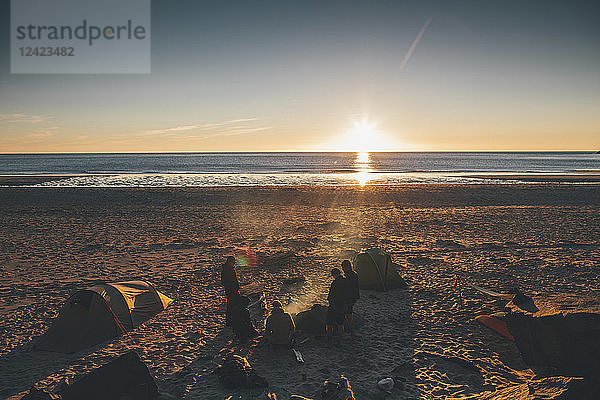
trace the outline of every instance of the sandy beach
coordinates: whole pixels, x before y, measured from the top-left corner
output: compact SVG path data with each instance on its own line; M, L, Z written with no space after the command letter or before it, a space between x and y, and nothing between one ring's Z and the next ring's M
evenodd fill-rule
M535 298L553 300L557 308L597 309L600 299L600 185L529 184L525 185L415 185L384 187L190 188L0 188L0 398L18 398L33 385L50 391L134 348L149 368L162 392L181 399L263 399L265 391L225 391L212 371L228 351L246 357L281 400L295 394L314 398L323 380L347 376L358 399L440 399L505 393L503 398L559 398L573 385L573 377L541 373L525 365L515 344L476 323L474 316L502 311L503 303L471 289L471 283L504 293L514 285ZM311 338L298 346L307 362L299 365L290 352L272 352L265 346L239 345L224 326L223 291L218 282L218 267L235 246L247 246L258 254L258 265L239 268L241 284L255 283L263 286L268 301L297 299L293 312L303 308L302 304L324 303L330 280L329 269L364 248L379 247L388 250L410 288L383 293L363 291L355 309L359 335L353 342L346 336L337 348L327 349L325 341ZM64 355L33 350L32 342L48 328L60 307L72 292L100 281L150 280L175 303L133 332L78 354ZM398 375L402 382L388 395L377 388L378 379ZM301 274L307 282L288 286L282 280ZM255 325L260 326L264 317L254 312Z

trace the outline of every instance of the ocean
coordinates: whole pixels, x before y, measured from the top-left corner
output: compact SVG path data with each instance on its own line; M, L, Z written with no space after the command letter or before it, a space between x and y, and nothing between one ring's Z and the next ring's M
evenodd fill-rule
M79 175L68 179L40 184L46 186L258 186L269 185L348 185L422 183L453 183L494 182L493 174L541 174L580 175L600 172L600 155L593 152L460 152L326 153L143 153L35 154L0 154L0 175Z

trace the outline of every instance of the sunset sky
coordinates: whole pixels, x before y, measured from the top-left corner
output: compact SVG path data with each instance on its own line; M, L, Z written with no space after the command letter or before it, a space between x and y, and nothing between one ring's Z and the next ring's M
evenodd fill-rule
M368 150L600 150L600 6L594 1L239 1L199 2L168 0L152 1L151 73L138 75L10 75L9 44L9 1L0 1L0 152L274 151Z

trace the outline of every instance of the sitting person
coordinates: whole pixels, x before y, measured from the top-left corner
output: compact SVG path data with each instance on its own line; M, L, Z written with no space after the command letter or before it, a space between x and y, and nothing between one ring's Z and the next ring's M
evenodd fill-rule
M295 329L295 325L291 316L291 315L283 310L282 305L279 301L275 300L272 304L272 310L266 321L265 332L265 336L272 345L277 345L281 346L288 345L291 343Z
M248 297L244 296L239 296L236 300L234 304L232 304L231 315L231 326L235 334L241 342L245 342L249 339L258 336L258 333L254 327L250 318L250 314L248 309L249 301Z

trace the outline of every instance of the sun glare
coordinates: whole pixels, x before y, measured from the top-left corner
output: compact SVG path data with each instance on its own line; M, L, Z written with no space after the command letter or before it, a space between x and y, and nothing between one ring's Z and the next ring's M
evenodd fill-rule
M326 142L321 145L320 150L342 152L355 152L359 153L368 152L374 152L397 151L397 143L395 139L387 133L380 130L379 123L370 119L367 115L363 115L357 118L348 126L336 136L331 138L331 142Z
M366 117L358 121L354 122L354 127L348 132L346 146L350 147L351 150L362 152L376 150L379 146L380 136L377 131L377 124L370 122Z

